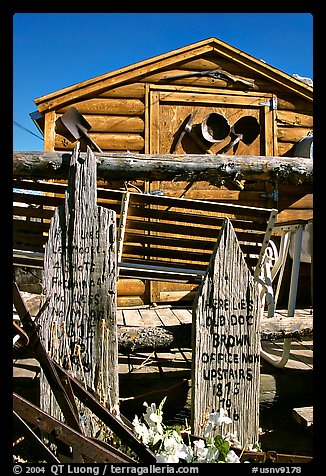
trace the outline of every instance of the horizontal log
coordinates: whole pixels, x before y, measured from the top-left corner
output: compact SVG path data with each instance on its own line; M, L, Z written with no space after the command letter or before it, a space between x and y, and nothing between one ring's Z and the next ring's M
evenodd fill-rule
M112 150L134 150L139 151L144 148L144 139L141 135L133 133L109 133L100 132L96 133L90 133L89 135L101 149ZM57 134L55 140L55 149L72 149L76 144L69 141L61 135Z
M281 93L279 96L278 94L278 110L290 110L303 113L306 114L313 114L313 107L312 103L293 95L286 95L286 97L282 97Z
M96 114L84 114L84 117L91 126L91 131L90 135L100 132L111 133L121 132L126 133L133 133L144 132L144 119L138 116L132 116Z
M134 83L125 85L116 88L110 89L99 94L99 97L111 98L130 98L139 99L145 97L145 85L140 83Z
M157 154L105 153L97 154L97 179L110 180L191 180L197 181L204 180L214 184L223 180L243 179L257 181L268 181L298 185L313 183L313 163L312 159L266 156L234 156L224 155L190 154L176 155L170 154ZM43 179L67 179L71 154L63 152L30 152L13 152L13 174L14 178Z
M138 352L160 350L178 347L191 347L191 324L184 324L180 325L163 327L159 326L155 327L134 327L118 326L118 343L120 352ZM272 340L288 338L299 338L313 335L313 318L307 317L301 318L265 318L261 319L260 332L261 340Z
M125 115L140 115L144 113L145 109L144 103L140 99L100 98L96 98L94 99L88 99L83 101L77 102L73 104L78 110L82 114L102 114ZM70 105L59 109L57 112L59 114L66 112L71 107L71 103Z
M191 323L171 326L142 327L134 326L118 326L118 343L120 352L132 352L145 351L164 350L176 347L191 347ZM262 340L273 340L287 338L285 337L298 338L313 335L313 316L309 317L283 318L265 318L261 319L260 331ZM40 294L23 293L24 300L32 316L36 315L40 307L42 298ZM20 282L19 286L23 285Z
M309 132L313 129L309 128L299 127L295 127L279 126L277 130L277 137L278 141L283 142L291 142L296 143L303 138L307 136Z
M277 123L291 126L295 126L312 128L313 126L313 115L311 114L305 114L294 111L279 110L278 112L277 110Z

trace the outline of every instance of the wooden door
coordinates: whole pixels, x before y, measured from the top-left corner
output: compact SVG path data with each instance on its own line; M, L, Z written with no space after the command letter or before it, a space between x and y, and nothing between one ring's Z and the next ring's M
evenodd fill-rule
M242 117L251 117L258 125L258 135L249 143L240 142L225 153L229 155L272 156L277 154L276 126L273 94L249 93L225 90L214 93L210 90L197 88L177 91L166 87L151 86L149 92L149 140L148 147L149 153L204 154L205 152L187 132L180 143L175 147L188 119L196 111L195 117L192 123L197 135L202 140L200 124L206 116L212 113L217 113L225 117L231 129ZM263 184L259 185L264 188L255 193L257 186L253 184L244 184L244 189L239 189L235 184L219 182L214 184L195 178L193 183L181 181L161 181L151 182L148 186L150 192L171 196L195 199L234 201L241 203L241 199L253 206L269 206L261 196L266 191ZM151 282L151 302L170 301L177 300L193 296L194 285L188 285L176 283L169 283ZM230 135L221 141L213 143L203 141L207 147L207 153L219 154L231 141Z

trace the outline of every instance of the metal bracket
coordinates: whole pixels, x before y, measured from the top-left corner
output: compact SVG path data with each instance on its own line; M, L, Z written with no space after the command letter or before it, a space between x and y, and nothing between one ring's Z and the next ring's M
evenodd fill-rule
M275 202L278 202L279 198L279 193L278 189L274 189L273 191L269 193L259 195L263 198L271 199Z
M271 110L277 110L278 102L277 104L277 99L278 98L274 97L267 101L265 101L260 103L260 105L267 106L269 106Z

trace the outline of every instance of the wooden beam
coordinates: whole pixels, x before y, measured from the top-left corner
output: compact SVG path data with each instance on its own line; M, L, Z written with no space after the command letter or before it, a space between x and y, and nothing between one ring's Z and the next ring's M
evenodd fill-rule
M239 179L258 181L269 181L286 184L300 185L313 183L313 160L305 158L298 158L267 156L242 156L220 155L194 154L135 154L128 152L124 153L108 153L96 154L97 160L97 178L105 180L187 180L208 181L214 185L218 182ZM63 152L44 153L43 152L14 152L13 157L13 178L38 179L67 179L71 154ZM86 153L81 153L82 158Z

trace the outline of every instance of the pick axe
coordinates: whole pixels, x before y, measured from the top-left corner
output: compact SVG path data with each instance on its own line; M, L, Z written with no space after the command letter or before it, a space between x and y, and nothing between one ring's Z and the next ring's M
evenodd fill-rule
M182 126L182 130L176 143L172 145L170 153L174 153L176 149L177 149L184 137L187 132L193 140L199 145L202 150L206 153L212 154L212 153L207 147L204 142L200 139L193 129L193 128L192 124L196 115L198 111L198 109L191 114L192 115L187 116L186 120L183 122Z

